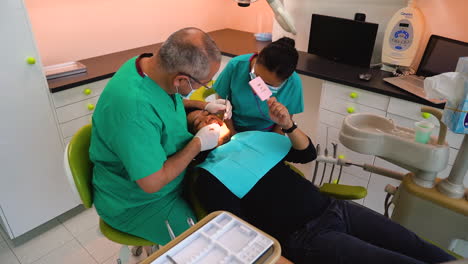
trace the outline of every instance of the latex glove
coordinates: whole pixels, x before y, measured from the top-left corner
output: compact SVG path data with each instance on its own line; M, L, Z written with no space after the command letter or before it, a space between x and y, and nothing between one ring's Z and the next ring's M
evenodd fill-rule
M212 102L210 102L205 106L205 110L211 113L215 114L222 111L225 111L224 116L225 119L230 119L232 116L232 106L229 100L221 99L217 99Z
M197 132L195 136L199 138L201 143L201 151L203 151L211 149L217 146L220 134L220 128L219 124L211 124L209 125L204 127Z

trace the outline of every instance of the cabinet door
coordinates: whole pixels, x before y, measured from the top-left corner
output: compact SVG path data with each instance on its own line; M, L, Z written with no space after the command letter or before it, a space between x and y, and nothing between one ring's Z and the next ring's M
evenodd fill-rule
M64 174L62 145L56 120L53 110L47 85L32 35L25 7L17 8L0 1L0 34L2 38L2 60L0 60L0 87L3 101L0 105L0 165L2 169L0 176L0 205L2 209L3 217L7 222L8 232L11 237L16 237L63 213L77 205L73 198L69 185ZM33 57L36 61L35 65L26 63L27 57ZM14 0L21 4L22 0ZM5 2L11 4L13 0Z

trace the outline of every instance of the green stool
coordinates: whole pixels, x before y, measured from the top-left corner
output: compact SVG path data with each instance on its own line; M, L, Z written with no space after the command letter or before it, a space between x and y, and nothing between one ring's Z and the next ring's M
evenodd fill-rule
M67 146L65 152L64 163L67 176L71 184L77 188L72 188L76 195L79 196L85 208L91 208L93 204L92 170L93 165L89 158L89 151L91 132L91 125L86 125L77 132ZM99 227L100 225L100 230L105 237L114 242L121 244L125 247L128 245L135 246L132 250L133 255L137 256L141 254L142 250L142 246L153 246L155 243L136 236L125 233L113 228L101 219L100 218Z

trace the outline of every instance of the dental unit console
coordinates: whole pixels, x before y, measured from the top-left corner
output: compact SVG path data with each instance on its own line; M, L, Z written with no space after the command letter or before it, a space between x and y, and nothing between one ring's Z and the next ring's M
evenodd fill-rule
M441 121L442 115L441 111L430 107L422 107L420 111L430 113L438 119L440 124L440 129L438 137L432 136L426 144L415 142L415 130L395 125L393 121L382 116L365 113L349 114L343 121L339 136L340 142L346 147L352 150L363 154L374 155L408 170L410 173L404 174L381 168L368 164L356 164L346 160L329 160L319 157L325 162L346 166L358 166L368 171L402 181L398 188L386 185L387 197L394 196L389 202L385 201L385 212L387 216L390 204L395 205L390 218L419 235L448 249L455 239L468 237L468 191L463 184L463 180L468 170L468 136L465 137L450 174L446 179L437 178L437 174L448 167L449 149L448 144L445 140L447 129L446 125Z

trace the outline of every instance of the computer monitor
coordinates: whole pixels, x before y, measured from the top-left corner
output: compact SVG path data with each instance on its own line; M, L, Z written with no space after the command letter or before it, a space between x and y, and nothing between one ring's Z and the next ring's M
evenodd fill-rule
M468 43L444 37L436 35L431 35L425 50L416 74L420 76L428 77L440 74L446 72L451 72L455 71L457 63L460 57L468 57Z
M378 28L378 24L336 17L314 14L313 13L309 39L308 52L314 54L342 63L365 67L369 67L372 56L374 46Z

